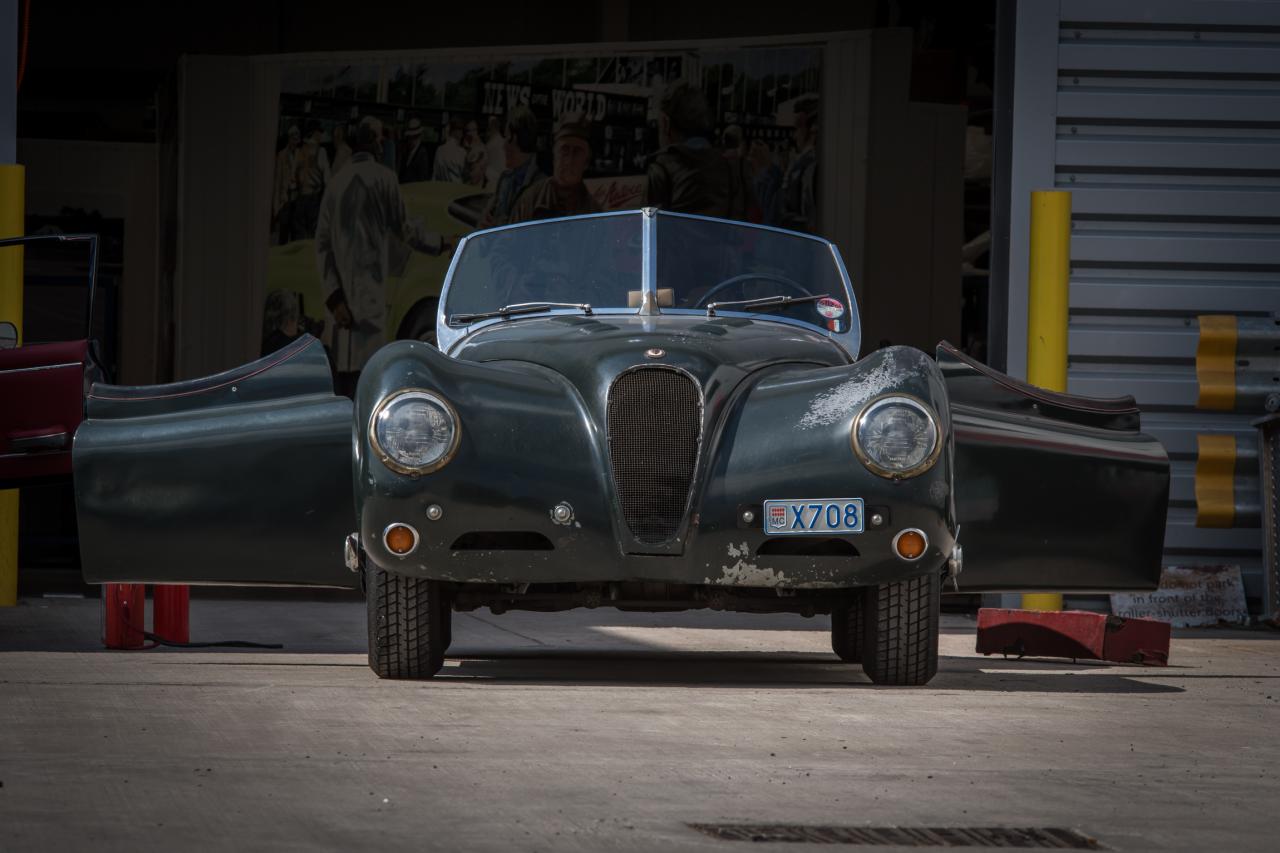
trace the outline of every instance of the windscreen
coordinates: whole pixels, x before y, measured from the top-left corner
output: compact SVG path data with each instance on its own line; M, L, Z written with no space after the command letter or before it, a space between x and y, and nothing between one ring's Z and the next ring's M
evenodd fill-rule
M659 305L679 309L705 310L709 304L718 303L723 311L759 312L764 316L781 316L809 323L830 332L845 334L857 320L838 263L827 243L795 234L721 221L667 215L658 217L656 244ZM781 308L727 304L776 296L823 298Z
M623 308L638 305L642 282L642 221L640 213L554 220L478 234L467 241L452 272L445 310L446 316L494 311L514 304L545 301L589 304L594 308Z

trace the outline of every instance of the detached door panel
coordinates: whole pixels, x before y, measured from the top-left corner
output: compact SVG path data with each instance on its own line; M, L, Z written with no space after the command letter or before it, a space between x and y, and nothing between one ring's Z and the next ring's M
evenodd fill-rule
M83 569L86 581L251 585L311 585L355 587L360 581L343 563L343 539L355 526L352 480L352 403L333 394L327 358L319 341L307 336L276 353L227 373L171 385L128 388L94 385L89 397L89 416L75 437L74 477Z
M958 579L962 591L1035 591L1100 592L1155 589L1159 582L1169 488L1169 463L1161 443L1139 431L1139 412L1131 399L1097 400L1039 390L983 366L944 345L938 349L938 362L948 384L955 454L955 501L965 565Z
M70 475L72 438L83 417L85 374L88 345L86 340L62 343L36 344L0 351L0 462L0 488L14 487L30 481Z

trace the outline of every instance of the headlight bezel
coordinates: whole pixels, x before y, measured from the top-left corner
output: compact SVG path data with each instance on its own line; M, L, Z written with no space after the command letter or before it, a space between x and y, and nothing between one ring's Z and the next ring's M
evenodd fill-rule
M944 443L941 426L936 413L924 400L911 394L895 391L879 395L866 402L854 419L850 434L850 439L854 455L864 467L881 477L893 480L903 480L913 478L930 470L941 456ZM886 468L875 461L861 444L859 433L866 419L877 410L891 404L905 405L923 414L932 427L934 439L932 450L923 460L913 467L901 470Z
M374 408L368 421L368 432L370 447L383 466L397 473L408 475L420 475L434 472L445 466L454 458L460 445L461 425L457 412L445 397L437 392L417 387L404 387L388 393ZM378 419L390 406L407 397L424 398L446 412L452 424L451 439L444 453L437 459L423 466L411 466L401 463L384 448L378 438Z

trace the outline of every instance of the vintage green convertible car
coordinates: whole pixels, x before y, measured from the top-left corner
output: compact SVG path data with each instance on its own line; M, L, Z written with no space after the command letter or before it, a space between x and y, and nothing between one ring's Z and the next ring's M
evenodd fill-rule
M310 337L235 371L166 387L93 386L73 454L84 571L89 582L364 585L368 604L369 663L384 678L426 678L441 669L453 611L606 607L650 611L695 608L831 614L833 650L880 684L923 684L937 669L940 590L949 577L966 590L1121 590L1156 586L1170 473L1162 446L1141 432L1133 400L1087 400L1028 387L941 344L935 357L908 347L887 347L859 359L859 323L849 277L834 244L783 230L645 209L537 222L476 232L461 243L450 268L437 321L439 349L412 340L388 344L365 367L354 403L333 395L323 349Z

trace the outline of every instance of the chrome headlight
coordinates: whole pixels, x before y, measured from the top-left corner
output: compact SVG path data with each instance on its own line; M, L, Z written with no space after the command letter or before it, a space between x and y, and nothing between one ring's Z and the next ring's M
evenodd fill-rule
M929 407L916 398L903 395L890 395L871 401L853 422L852 439L854 453L865 466L880 476L897 479L911 477L928 470L939 456L942 446L940 431L935 417Z
M460 434L457 415L447 401L435 393L419 390L402 390L387 396L374 410L370 424L370 439L374 453L387 468L404 474L419 474L433 472L448 463L457 450Z

